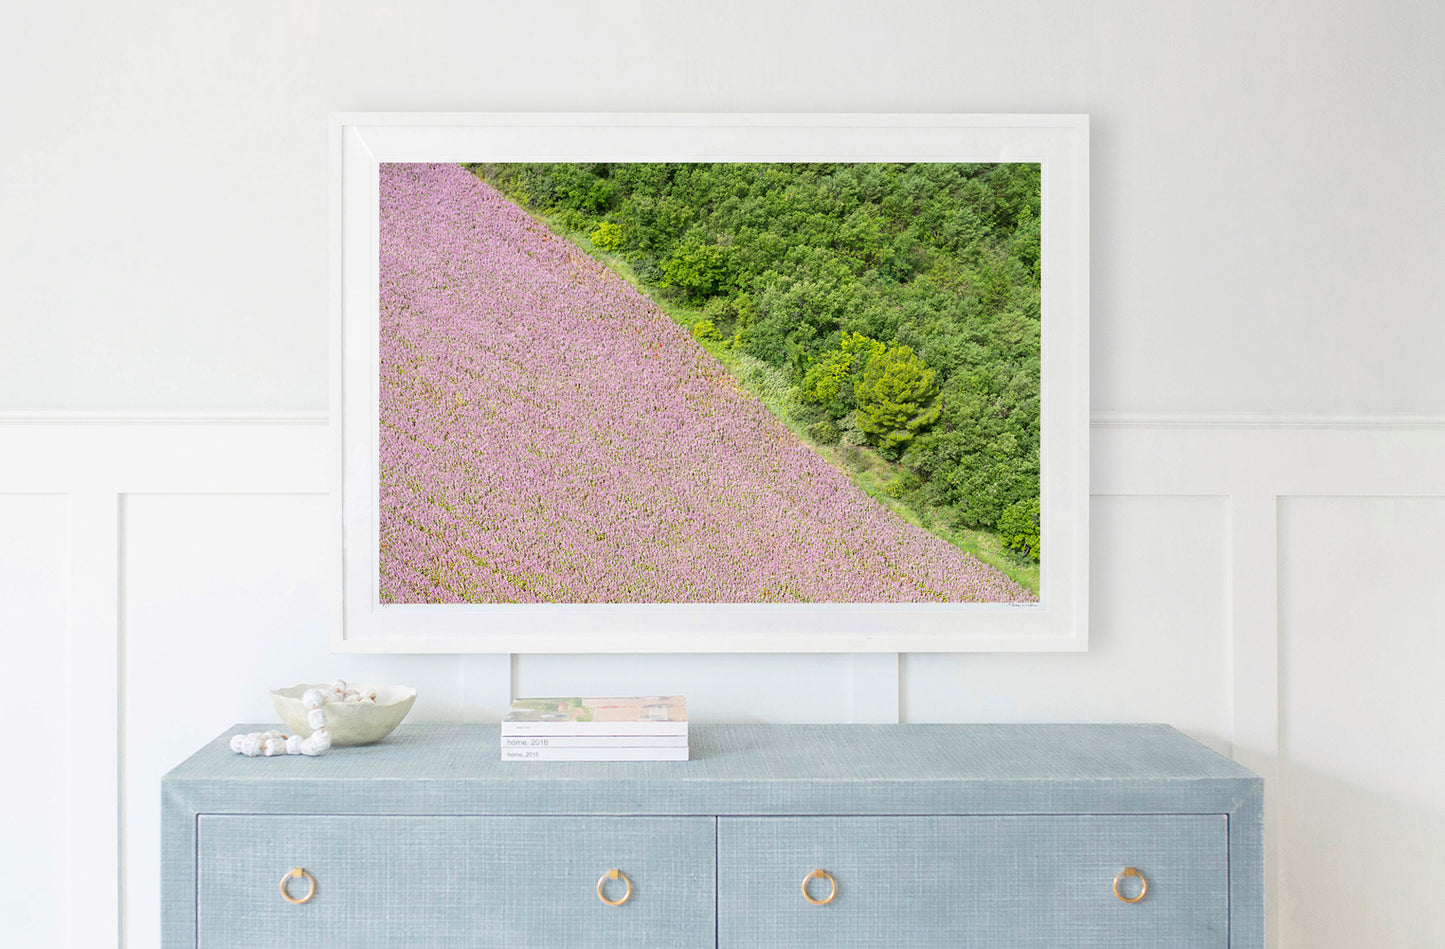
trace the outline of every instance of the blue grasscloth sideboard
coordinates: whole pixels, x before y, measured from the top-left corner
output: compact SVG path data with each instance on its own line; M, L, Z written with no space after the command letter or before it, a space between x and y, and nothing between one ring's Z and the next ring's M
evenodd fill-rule
M236 725L163 779L163 947L246 949L290 946L531 947L1039 947L1262 949L1264 943L1262 782L1256 775L1164 725L694 725L690 761L661 763L502 763L496 725L404 725L377 746L335 749L323 757L244 758L228 751L227 736L268 726Z

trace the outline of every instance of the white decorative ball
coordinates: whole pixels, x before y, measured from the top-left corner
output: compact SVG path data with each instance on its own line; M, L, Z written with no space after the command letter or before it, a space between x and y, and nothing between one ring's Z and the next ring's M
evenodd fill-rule
M344 695L348 687L346 681L342 679L338 679L333 682L331 688L332 693L339 696Z
M326 723L326 719L324 710L319 708L308 711L307 718L308 725L314 729L324 728Z
M352 685L348 690L353 692L348 701L341 701L346 692L336 695L329 685L319 685L313 682L271 691L271 698L281 721L285 723L286 730L306 736L318 727L308 716L317 709L307 707L303 700L313 689L324 693L324 724L337 747L369 744L386 737L407 714L417 696L414 689L365 683ZM367 701L373 691L376 698L372 701Z
M240 750L243 755L250 756L255 756L260 753L262 739L259 733L250 733L245 736L242 742Z
M241 753L242 747L245 737L241 732L231 737L229 745L232 752Z
M291 735L286 738L285 743L285 749L287 754L293 755L301 753L301 747L303 740L299 735Z
M320 753L328 750L332 744L331 738L325 729L321 729L312 734L310 740Z
M320 689L308 689L302 697L302 702L305 708L310 709L320 708L324 704L325 698L325 692Z

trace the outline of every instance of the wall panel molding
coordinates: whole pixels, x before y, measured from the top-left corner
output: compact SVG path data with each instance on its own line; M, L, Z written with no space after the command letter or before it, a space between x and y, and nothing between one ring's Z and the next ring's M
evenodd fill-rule
M1241 429L1321 429L1336 430L1359 429L1445 429L1445 415L1425 414L1364 414L1256 413L1186 414L1101 412L1091 415L1091 429L1203 429L1218 430Z
M1091 494L1224 495L1245 493L1285 495L1434 495L1445 493L1445 416L1379 416L1099 415L1093 420L1091 439ZM324 415L301 413L117 414L0 412L0 493L328 493L334 490L340 469L332 427Z
M1277 945L1278 787L1280 764L1280 682L1278 616L1278 496L1264 493L1240 493L1231 496L1227 557L1229 584L1229 645L1231 653L1230 694L1232 757L1263 776L1265 784L1264 819L1266 829L1265 868L1267 945Z
M1091 429L1115 428L1138 429L1182 428L1227 429L1350 429L1354 428L1423 429L1445 429L1445 415L1428 413L1268 413L1246 412L1220 413L1160 413L1103 411L1090 414ZM325 409L300 410L216 409L189 410L0 409L0 425L13 424L328 424L329 414Z
M72 946L101 946L113 943L123 933L121 912L123 827L122 770L124 765L121 710L123 677L121 629L120 498L116 493L81 493L70 497L70 616L67 654L69 665L68 750L69 850L68 913Z
M129 419L106 421L48 422L0 420L0 457L8 461L0 470L0 492L11 493L290 493L330 493L340 465L331 463L334 451L330 426L312 421L203 422L175 419L162 421Z
M0 424L73 425L183 425L300 424L327 425L329 417L328 412L307 410L285 411L265 411L238 409L192 410L34 410L0 409Z
M847 687L849 698L849 721L856 723L898 723L902 717L900 689L901 680L900 653L868 653L864 654L850 654Z
M1092 494L1201 495L1385 496L1438 495L1445 492L1445 426L1397 427L1383 424L1277 428L1163 424L1152 426L1097 426L1091 437L1091 490Z

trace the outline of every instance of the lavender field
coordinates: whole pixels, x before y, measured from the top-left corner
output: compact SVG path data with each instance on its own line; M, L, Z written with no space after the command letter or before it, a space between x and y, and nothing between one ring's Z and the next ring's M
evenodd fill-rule
M469 172L455 165L383 164L381 168L379 457L380 589L383 603L908 602L1013 602L1037 600L1035 595L967 554L879 505L798 438L645 295L542 225Z

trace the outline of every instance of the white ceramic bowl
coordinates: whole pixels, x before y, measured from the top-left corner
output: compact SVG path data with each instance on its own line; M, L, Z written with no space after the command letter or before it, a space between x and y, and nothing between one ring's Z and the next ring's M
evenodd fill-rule
M416 689L403 686L349 683L349 687L364 693L371 690L376 692L376 703L354 703L328 702L323 706L327 731L334 746L353 746L369 744L380 740L393 731L409 712L417 696ZM302 702L302 697L307 690L315 688L328 691L331 684L301 684L271 691L272 700L278 714L291 731L303 738L309 737L313 730L307 722L307 711Z

